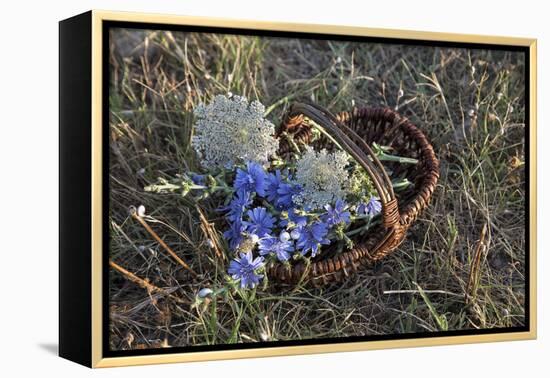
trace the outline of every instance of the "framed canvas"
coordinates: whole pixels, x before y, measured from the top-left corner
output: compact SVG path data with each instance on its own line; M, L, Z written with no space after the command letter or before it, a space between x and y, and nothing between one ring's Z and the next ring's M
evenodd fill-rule
M91 11L60 22L60 316L59 353L63 357L90 367L99 367L465 343L534 339L536 330L536 40L530 39L377 29L359 27L243 21L179 16Z

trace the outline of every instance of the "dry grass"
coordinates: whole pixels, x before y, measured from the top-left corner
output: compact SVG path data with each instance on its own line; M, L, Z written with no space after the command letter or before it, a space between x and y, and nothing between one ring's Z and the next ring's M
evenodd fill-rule
M113 268L110 274L110 343L112 350L155 347L369 335L518 326L524 324L525 197L524 182L524 55L512 52L247 37L117 29L111 33L110 148L110 256L113 261L154 288L140 284ZM441 161L441 177L430 208L423 213L398 251L381 263L361 272L348 282L316 290L303 287L259 289L246 294L226 289L226 261L207 241L220 232L210 225L219 216L208 200L197 203L177 195L158 195L144 192L143 188L161 177L169 177L198 166L189 143L192 121L191 111L195 105L227 91L258 99L269 107L268 117L277 125L292 100L307 98L336 111L364 105L383 105L398 109L427 132ZM147 223L177 256L199 275L195 277L171 256L129 212L131 206L145 205ZM215 290L214 298L200 303L195 296L202 287Z

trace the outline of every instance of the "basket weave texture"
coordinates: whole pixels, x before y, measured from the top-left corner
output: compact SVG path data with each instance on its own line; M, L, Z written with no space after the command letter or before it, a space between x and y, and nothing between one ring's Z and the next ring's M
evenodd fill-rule
M335 116L326 110L314 104L294 103L278 131L280 142L279 154L283 157L287 157L292 153L294 144L311 144L315 149L325 148L330 150L335 148L334 140L356 160L366 171L372 180L382 204L382 221L380 225L372 227L364 235L357 235L352 238L354 245L352 249L337 253L332 245L324 246L321 253L308 264L302 262L286 265L276 263L267 267L267 272L271 280L291 284L302 282L320 286L345 279L361 268L383 258L395 250L403 241L409 228L418 216L427 206L436 186L439 176L439 162L430 143L422 131L406 118L387 108L355 108L351 111L339 113ZM417 159L417 164L401 164L394 162L381 163L370 147L374 143L391 147L394 154ZM394 177L405 177L414 184L396 196L386 169L390 169ZM322 127L333 139L325 137L317 138L313 143L311 121Z

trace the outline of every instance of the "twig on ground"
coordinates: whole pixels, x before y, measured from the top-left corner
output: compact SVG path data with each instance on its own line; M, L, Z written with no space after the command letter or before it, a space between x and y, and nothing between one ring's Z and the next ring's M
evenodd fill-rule
M148 293L159 293L164 295L174 300L179 303L189 303L173 295L164 289L160 288L141 278L117 264L110 259L109 265L124 276L129 280L137 284L148 291Z
M201 224L201 229L205 235L212 243L212 247L215 251L216 255L220 260L225 261L226 257L224 253L223 254L219 245L219 240L213 229L213 226L207 221L206 217L201 209L197 206L196 208L199 215L200 220Z
M481 263L481 258L487 247L485 238L486 239L488 225L486 222L483 227L478 241L476 247L473 259L465 292L464 299L466 304L470 303L470 299L475 299L477 289L479 282L479 275Z
M384 294L420 294L422 293L418 290L387 290L382 292ZM455 293L443 290L423 290L424 293L435 294L443 294L453 296L462 297L462 295L460 294Z
M175 259L180 265L191 273L194 277L198 276L196 272L167 245L154 231L146 222L143 218L139 216L135 210L132 210L131 213L132 217L138 221L155 240Z

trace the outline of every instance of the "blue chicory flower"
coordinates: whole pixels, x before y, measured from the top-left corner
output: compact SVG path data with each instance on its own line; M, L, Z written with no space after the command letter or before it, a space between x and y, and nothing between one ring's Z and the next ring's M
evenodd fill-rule
M317 222L310 225L305 226L300 229L301 232L296 244L297 248L301 250L301 254L304 255L311 250L311 256L314 257L318 253L320 245L327 245L331 243L326 237L328 233L328 224L321 222Z
M375 197L373 196L372 195L367 203L360 203L358 207L357 208L357 214L360 215L367 215L371 217L372 217L380 213L382 209L382 205L380 201Z
M278 193L277 193L279 186L283 183L283 179L280 170L277 170L273 173L268 173L267 178L266 197L271 203L276 204L278 197Z
M323 217L323 220L330 226L332 226L341 223L349 224L351 221L350 217L351 215L349 211L346 211L347 205L342 199L338 199L335 204L334 208L328 204L324 206L327 212Z
M226 216L230 221L241 220L246 208L252 204L252 201L250 193L245 191L237 191L235 195L231 201L228 206L221 210L228 211Z
M245 227L240 219L237 219L230 223L230 228L223 234L225 238L229 243L230 250L235 250L240 244L243 240L243 232L245 229Z
M267 211L265 207L258 207L247 211L248 220L242 223L246 226L246 230L248 233L256 235L261 238L269 234L274 226L275 220Z
M267 179L266 198L279 209L287 209L293 206L293 196L300 193L302 189L300 186L291 181L289 176L287 180L283 179L283 175L280 170L276 170L275 173L268 174Z
M277 190L278 197L277 202L277 206L284 209L287 209L293 206L293 197L301 192L302 188L298 184L292 183L281 183Z
M244 253L241 253L240 256L231 261L229 267L228 272L234 280L240 280L240 288L254 288L260 281L263 276L262 274L258 274L256 271L264 266L264 258L262 257L253 258L252 252L248 252Z
M238 168L236 176L234 183L234 187L236 191L256 192L260 196L264 197L267 185L267 175L263 167L259 164L255 162L248 162L246 165L246 170Z
M260 239L259 244L259 250L261 255L264 255L272 253L275 254L279 261L287 261L290 257L290 252L294 251L294 247L292 241L284 241L279 238L276 238L272 236L265 237L267 238Z

